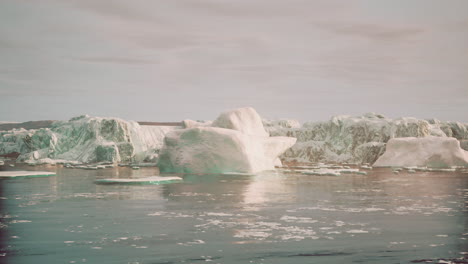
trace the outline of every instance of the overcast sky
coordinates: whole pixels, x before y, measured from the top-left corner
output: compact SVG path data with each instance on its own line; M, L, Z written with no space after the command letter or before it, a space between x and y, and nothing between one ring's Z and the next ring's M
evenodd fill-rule
M164 1L142 0L0 0L0 120L17 121L48 119L65 119L85 113L98 116L114 116L132 120L177 121L184 119L214 119L222 110L253 105L262 116L270 118L295 118L301 121L326 120L332 115L377 112L390 117L411 116L422 118L434 117L444 120L468 121L468 1L462 0L391 0L332 1L292 0L171 0Z

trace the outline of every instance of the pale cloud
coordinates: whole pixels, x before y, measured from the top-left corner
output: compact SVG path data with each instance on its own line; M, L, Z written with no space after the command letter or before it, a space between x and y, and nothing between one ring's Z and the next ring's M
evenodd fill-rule
M407 115L467 121L466 110L468 103L468 59L468 35L466 11L467 1L368 1L251 0L149 1L39 0L35 1L3 0L0 7L0 119L65 119L76 114L86 113L144 120L174 121L186 118L212 119L222 109L248 105L256 107L264 116L297 118L304 121L326 119L333 114L356 114L373 111L393 116ZM43 112L27 111L28 108L38 108ZM12 107L20 105L17 111L11 111Z

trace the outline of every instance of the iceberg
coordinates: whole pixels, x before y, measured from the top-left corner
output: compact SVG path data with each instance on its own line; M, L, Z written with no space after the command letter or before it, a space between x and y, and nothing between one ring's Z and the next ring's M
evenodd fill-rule
M269 137L263 126L262 121L255 109L249 107L232 110L223 113L209 126L201 126L183 129L175 130L167 134L164 140L164 145L160 152L158 166L162 172L190 173L254 173L274 169L275 165L281 164L277 157L297 142L295 138L287 137Z
M440 137L428 136L430 137L418 138L411 137L405 138L394 138L389 140L387 144L385 153L374 163L373 167L388 167L392 166L397 167L409 166L426 167L440 167L463 166L468 166L468 152L462 149L459 142L456 138L446 137Z

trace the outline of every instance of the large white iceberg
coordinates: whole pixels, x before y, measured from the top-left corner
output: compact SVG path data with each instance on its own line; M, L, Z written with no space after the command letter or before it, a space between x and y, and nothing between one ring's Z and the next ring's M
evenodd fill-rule
M387 144L385 153L377 160L373 166L377 167L398 166L412 166L435 167L468 166L468 152L462 149L458 140L450 137L440 137L428 136L430 137L418 138L411 137L405 138L394 138L389 140Z
M263 126L260 116L253 108L242 108L222 113L210 126L204 126L175 130L166 135L163 148L161 150L158 165L162 172L195 173L224 173L229 172L252 173L272 169L281 163L277 157L296 142L296 138L286 137L269 137Z

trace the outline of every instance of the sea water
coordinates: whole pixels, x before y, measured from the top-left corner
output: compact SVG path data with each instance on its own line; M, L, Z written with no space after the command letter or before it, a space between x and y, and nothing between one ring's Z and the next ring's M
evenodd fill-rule
M57 172L56 176L44 178L24 178L0 180L0 263L182 263L450 263L468 263L468 175L461 172L423 172L394 174L390 169L368 169L368 175L317 176L288 172L273 171L254 175L175 175L183 178L182 182L159 185L97 185L94 180L108 178L136 178L158 175L157 168L143 168L136 170L121 167L98 170L67 169L60 166L17 167L8 169L47 170Z

